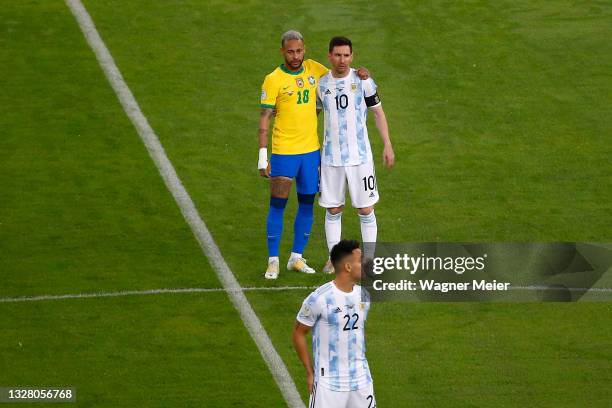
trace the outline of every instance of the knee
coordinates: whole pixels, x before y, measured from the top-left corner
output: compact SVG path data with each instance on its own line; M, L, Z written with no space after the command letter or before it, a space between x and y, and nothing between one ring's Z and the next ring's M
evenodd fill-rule
M299 218L306 219L312 222L314 215L314 200L315 194L298 194L298 205L297 216L296 220Z
M300 206L303 205L308 205L312 206L314 202L315 196L315 194L303 194L297 193L298 198L298 202Z
M330 215L336 215L342 212L344 208L344 206L340 206L338 207L328 208L327 211Z
M288 199L284 198L274 197L270 197L270 207L272 207L276 209L282 210L286 207Z
M366 207L358 209L358 214L363 216L371 214L373 212L374 208L373 206L369 206L371 207Z
M314 211L314 204L313 206L315 195L313 194L298 194L298 213L302 216L313 217Z

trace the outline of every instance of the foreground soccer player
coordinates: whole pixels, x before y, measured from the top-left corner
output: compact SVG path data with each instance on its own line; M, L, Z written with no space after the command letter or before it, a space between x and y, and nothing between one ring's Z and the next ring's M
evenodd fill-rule
M353 56L351 40L344 37L335 37L330 40L328 57L332 67L331 71L321 78L317 90L317 96L323 106L325 119L325 128L321 162L321 176L319 204L326 209L325 226L326 237L329 251L341 239L341 219L345 201L345 196L347 181L352 204L358 211L364 245L365 258L370 259L374 256L374 244L377 239L377 223L374 211L374 205L379 199L371 147L368 136L367 121L367 111L371 110L384 145L383 154L383 163L388 169L394 165L395 158L389 135L387 121L376 90L376 85L372 79L361 80L350 66ZM333 273L333 267L329 259L322 272Z
M310 407L315 408L372 408L376 406L372 380L365 354L365 334L364 329L370 305L369 296L362 287L356 284L361 279L361 252L358 241L342 240L333 247L330 256L336 272L335 279L321 286L306 298L298 314L293 334L293 341L296 351L306 370L308 389L310 393ZM308 352L306 336L312 327L312 342L314 368Z

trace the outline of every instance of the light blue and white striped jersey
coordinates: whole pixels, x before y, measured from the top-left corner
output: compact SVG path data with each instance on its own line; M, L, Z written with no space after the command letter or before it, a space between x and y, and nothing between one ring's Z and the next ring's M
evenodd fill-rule
M313 328L312 334L315 382L333 391L352 391L361 389L373 382L365 354L365 324L370 305L369 296L359 285L355 285L351 294L339 290L332 281L323 285L309 295L305 300L297 316L299 322Z
M376 85L371 78L362 81L357 75L356 70L352 69L345 78L334 78L331 71L320 78L317 90L318 102L324 110L324 139L322 151L322 163L329 166L350 166L368 163L373 159L367 129L367 113L368 107L379 106L380 102L376 94Z

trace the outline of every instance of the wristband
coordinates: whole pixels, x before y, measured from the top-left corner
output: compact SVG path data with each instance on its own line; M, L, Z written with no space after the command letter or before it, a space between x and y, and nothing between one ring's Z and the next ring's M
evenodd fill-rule
M259 149L258 169L266 169L268 165L267 151L267 147L263 147Z

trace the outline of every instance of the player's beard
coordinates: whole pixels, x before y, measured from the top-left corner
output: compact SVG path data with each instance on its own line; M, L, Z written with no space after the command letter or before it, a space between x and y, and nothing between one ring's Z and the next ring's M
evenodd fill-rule
M303 57L300 61L299 59L299 64L297 65L293 65L298 63L294 63L289 60L285 59L285 65L292 70L296 70L297 71L302 66L304 59Z

